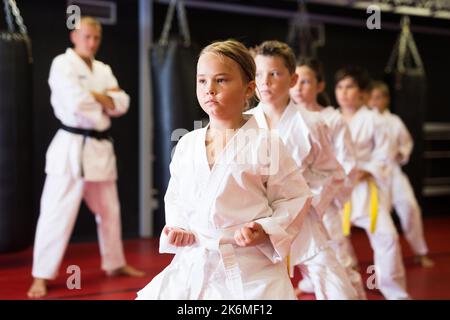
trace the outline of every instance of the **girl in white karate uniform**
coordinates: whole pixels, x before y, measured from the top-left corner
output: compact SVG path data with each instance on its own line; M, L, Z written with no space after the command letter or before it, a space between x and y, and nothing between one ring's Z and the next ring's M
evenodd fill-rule
M119 273L134 276L142 276L145 274L126 264L121 237L120 205L116 185L117 174L116 161L112 143L106 131L111 127L110 117L117 117L126 113L129 106L129 96L118 87L118 83L109 66L93 58L100 44L101 26L98 21L90 17L83 17L80 22L80 27L70 33L74 46L53 60L50 72L49 83L51 90L51 102L56 116L61 122L61 127L56 134L47 150L45 170L47 174L41 200L41 208L35 237L32 275L34 279L27 295L32 298L40 298L47 294L47 281L56 277L74 226L81 202L84 199L96 218L102 264L101 268L111 275Z
M290 262L293 266L298 265L303 274L309 276L313 283L316 299L357 299L358 297L345 270L338 261L334 252L329 245L329 238L322 222L322 216L328 209L344 181L345 173L334 154L333 148L329 140L326 126L318 114L309 111L294 104L289 95L289 89L296 83L297 77L295 73L295 55L287 44L276 41L267 41L253 49L257 70L256 82L260 101L258 106L249 111L254 114L260 126L264 128L270 128L277 131L296 162L298 167L314 194L313 206L307 217L300 233L293 243L291 250Z
M332 248L335 250L337 258L346 270L360 299L366 299L363 283L360 274L352 267L352 253L351 244L349 238L344 236L342 230L342 221L340 212L344 204L349 199L353 185L352 177L355 169L356 161L353 144L349 130L339 111L330 106L326 107L319 104L317 100L319 95L323 92L325 85L321 64L315 59L302 59L297 63L296 72L298 78L296 84L290 90L290 95L296 104L320 115L327 125L330 140L332 143L335 156L344 169L347 177L345 184L323 216L324 224L333 242ZM299 288L303 291L308 292L313 292L312 284L309 278L305 277L299 284Z
M285 262L293 237L298 233L311 201L311 192L278 136L260 128L253 117L245 117L242 113L255 89L255 64L246 47L237 41L230 40L211 44L202 50L197 65L197 97L202 108L209 115L210 123L206 128L192 131L181 138L177 145L170 167L171 177L165 197L166 223L160 238L160 253L175 253L173 261L144 288L138 292L138 299L296 299Z
M372 111L363 105L363 90L368 86L368 77L362 68L350 66L339 70L336 74L335 94L343 117L348 125L352 138L357 161L355 178L356 182L350 200L344 208L344 228L347 234L350 228L350 220L352 225L365 229L369 238L374 254L374 258L377 286L386 299L410 299L406 289L406 276L402 258L398 235L390 214L390 203L388 199L387 189L389 185L389 144L387 128L378 112Z
M428 248L425 240L423 226L421 210L415 197L413 189L408 178L401 168L401 166L405 165L408 161L413 148L413 140L408 130L400 118L389 111L390 96L388 86L382 82L376 81L371 86L371 93L369 102L369 106L378 110L384 118L384 122L389 128L392 175L390 194L392 203L400 220L401 226L406 239L415 255L415 260L424 267L432 267L435 263L427 256Z

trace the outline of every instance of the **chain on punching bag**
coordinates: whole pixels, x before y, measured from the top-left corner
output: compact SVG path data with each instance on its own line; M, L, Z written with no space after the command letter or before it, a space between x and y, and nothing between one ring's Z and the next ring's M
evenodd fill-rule
M199 51L197 47L191 44L186 14L183 1L179 0L172 0L169 5L162 33L159 42L153 45L151 51L151 70L154 110L154 151L155 157L154 168L154 184L157 190L158 208L155 212L154 222L155 234L159 234L165 223L164 206L164 197L170 176L169 166L173 149L182 134L194 129L194 121L201 118L201 110L196 99L196 64ZM176 9L178 16L178 21L181 37L169 38L173 15Z
M31 46L26 29L14 0L3 0L8 31L0 31L0 252L10 252L24 249L31 245L33 236L33 217L31 205L32 193L32 165L31 154L32 148L31 93ZM14 20L19 28L17 33L15 29Z
M409 177L417 198L421 203L423 182L425 174L425 170L423 158L424 150L424 141L423 126L425 122L426 110L426 79L424 67L410 29L410 21L408 16L402 18L401 25L402 29L392 52L385 71L386 77L386 81L389 85L391 93L391 108L404 122L411 133L414 143L414 148L408 164L405 168L405 171Z
M306 7L306 0L297 0L298 4L298 12L290 22L289 30L286 42L292 47L297 58L306 57L310 57L317 58L317 48L325 46L325 30L323 24L313 23L310 21L309 14Z

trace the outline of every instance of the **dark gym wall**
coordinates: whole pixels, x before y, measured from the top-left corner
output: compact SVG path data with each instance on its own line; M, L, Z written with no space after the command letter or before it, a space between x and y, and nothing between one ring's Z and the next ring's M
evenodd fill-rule
M137 236L138 232L138 31L137 0L118 0L117 5L117 24L113 26L103 26L103 39L101 47L97 55L98 59L110 65L121 87L130 95L131 103L128 113L124 116L113 120L112 125L112 134L114 139L118 165L118 186L122 212L122 229L124 237ZM34 145L33 160L34 164L33 187L34 196L33 203L34 207L33 218L37 219L39 212L39 203L45 177L44 169L45 163L45 153L50 142L58 127L58 122L54 116L50 103L50 93L48 82L49 69L53 58L59 54L64 53L67 47L71 46L69 38L69 32L66 27L66 1L35 0L21 0L18 4L32 40L34 61L33 72L33 121ZM73 235L72 240L91 240L96 238L95 220L83 204Z
M309 6L311 13L324 14L340 18L358 19L362 23L360 27L325 24L326 38L326 45L318 49L318 58L324 63L327 86L326 90L335 106L334 87L334 73L342 66L348 64L359 64L367 68L373 79L383 80L385 67L400 31L383 28L383 23L399 25L400 16L391 14L381 14L381 30L370 30L365 27L365 22L368 16L363 10L331 9L327 6ZM234 38L243 42L248 46L253 46L265 40L274 39L286 41L289 25L287 19L280 18L256 16L188 7L187 12L191 33L192 41L203 47L214 40L221 40L229 38ZM428 34L414 32L414 37L425 66L427 78L427 107L424 121L450 122L450 96L446 87L446 75L450 70L450 36ZM230 1L226 2L242 5L250 5L287 10L295 10L295 3L290 3L286 1ZM154 40L159 38L168 5L157 3L154 6ZM411 17L411 26L417 26L446 29L450 28L450 22L445 20L434 20L427 18ZM436 197L428 201L440 200L443 205L449 197ZM427 210L428 203L421 203L425 205L424 215L434 210ZM435 208L434 212L444 212L441 206Z
M326 32L326 45L318 49L318 57L324 63L327 83L327 90L334 103L334 73L340 67L348 63L360 64L366 67L374 79L382 79L384 70L400 30L383 29L384 14L382 17L381 30L369 30L364 27L343 26L332 24L325 24ZM252 46L269 39L274 39L285 41L288 33L288 21L283 18L263 17L193 8L188 7L187 12L192 40L202 46L206 45L215 40L234 38L243 42L248 46ZM427 121L450 121L450 108L442 107L450 104L450 97L446 91L446 75L450 70L450 36L437 35L420 33L414 33L414 37L425 66L428 79L428 98ZM165 4L155 3L154 8L154 38L159 39L167 7ZM350 18L360 18L362 22L369 16L359 11L340 10ZM385 17L391 23L399 23L399 16ZM265 1L267 6L271 5L276 8L276 1ZM450 22L436 24L440 27L450 27ZM427 22L425 26L432 27L431 19L420 19ZM247 1L228 1L246 5ZM316 5L313 10L317 13L321 12ZM413 16L411 19L413 27L416 20ZM249 4L255 4L255 1L248 1Z

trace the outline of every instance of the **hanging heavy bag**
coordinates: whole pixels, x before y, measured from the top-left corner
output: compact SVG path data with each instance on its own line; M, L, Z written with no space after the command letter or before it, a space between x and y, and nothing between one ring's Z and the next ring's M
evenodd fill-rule
M404 16L401 21L402 29L392 52L385 71L385 79L389 86L391 94L391 110L401 118L412 135L414 143L414 148L409 161L404 170L409 177L417 198L421 203L423 182L425 174L425 170L423 158L424 150L424 141L423 126L425 122L426 112L426 79L424 67L411 32L409 18Z
M6 19L9 30L0 32L0 252L11 252L24 249L31 245L33 236L32 187L32 120L31 60L30 44L27 32L14 1L10 0L4 0ZM13 14L21 32L15 32L12 15Z
M309 15L305 1L299 0L298 3L298 9L296 14L290 22L288 35L286 41L293 50L297 58L304 58L308 57L317 58L317 49L325 45L325 29L323 24L313 23L310 20Z
M158 207L155 211L154 224L155 234L159 234L165 224L164 203L164 197L170 177L169 168L172 152L182 134L194 129L194 120L201 120L202 114L196 96L196 66L199 50L196 46L191 44L186 14L183 1L172 0L169 5L162 33L160 39L151 49L151 69L154 112L154 151L155 157L154 168L154 185L157 190ZM178 22L181 35L169 38L172 21L175 10L178 14Z

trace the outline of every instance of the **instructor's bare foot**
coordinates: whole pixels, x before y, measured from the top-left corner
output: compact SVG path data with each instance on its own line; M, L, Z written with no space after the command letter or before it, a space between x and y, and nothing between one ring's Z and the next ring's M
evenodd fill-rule
M415 261L423 267L425 268L429 268L434 267L434 261L430 259L427 255L423 255L419 256L416 256Z
M28 298L41 298L47 295L47 281L46 279L34 278L33 282L30 288L27 293Z
M124 267L119 268L115 270L108 271L106 272L108 276L114 276L123 275L133 277L142 277L146 275L145 272L144 272L133 267L129 265L125 265Z

